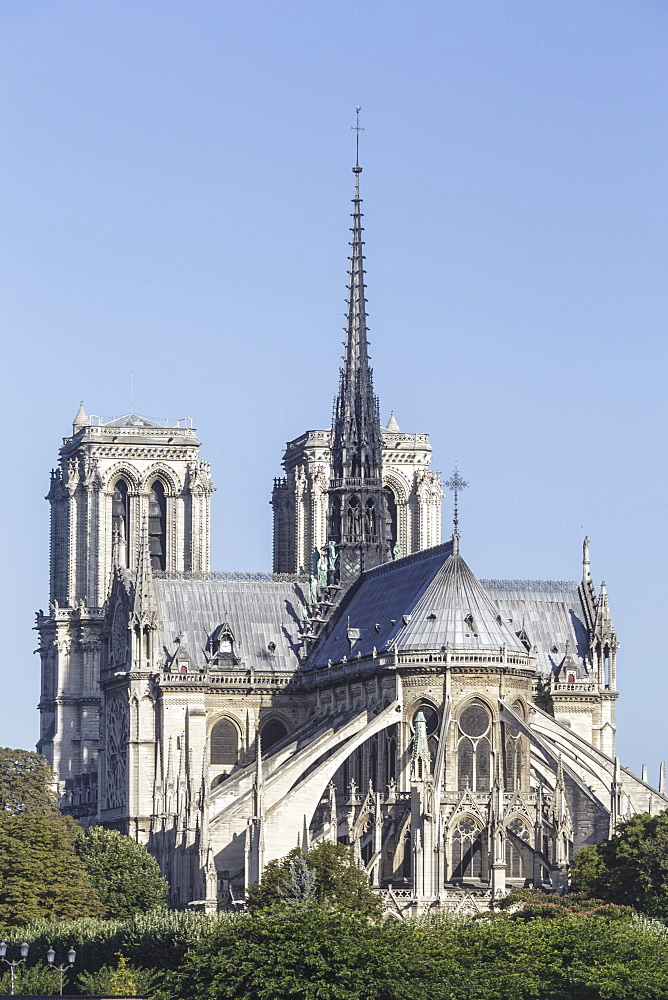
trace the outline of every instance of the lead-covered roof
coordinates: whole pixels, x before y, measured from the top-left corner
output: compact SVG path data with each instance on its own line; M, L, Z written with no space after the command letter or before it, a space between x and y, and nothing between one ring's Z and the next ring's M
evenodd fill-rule
M174 640L182 632L191 656L199 667L205 664L204 652L208 638L221 623L228 623L235 637L235 651L246 667L277 672L293 672L300 666L301 640L299 628L305 594L300 583L268 579L255 581L157 578L154 582L159 613L162 624L158 639L171 656L175 649Z
M588 640L577 585L571 582L478 580L462 557L453 554L450 542L370 571L351 590L345 599L330 631L314 649L309 662L320 665L359 655L363 657L396 646L401 651L441 650L446 646L468 650L501 648L504 644L509 651L530 652L536 656L538 669L545 673L554 670L562 660L568 643L575 656L587 658Z

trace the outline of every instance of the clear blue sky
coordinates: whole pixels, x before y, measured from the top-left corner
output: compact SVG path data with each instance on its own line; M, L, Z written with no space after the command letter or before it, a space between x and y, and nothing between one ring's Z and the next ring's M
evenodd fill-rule
M666 418L668 6L661 0L453 0L223 3L219 0L4 0L0 5L0 89L2 107L0 312L4 335L3 664L0 743L30 747L37 739L38 663L32 613L47 604L48 477L81 398L91 413L118 416L129 409L129 372L133 369L135 410L152 418L193 416L217 482L213 524L215 568L271 569L270 491L286 439L329 423L341 349L356 103L363 106L362 157L371 348L383 418L394 408L402 429L431 433L435 467L448 474L456 461L470 486L461 499L462 552L479 577L578 579L582 536L591 536L593 574L606 580L619 639L618 745L622 761L636 769L647 760L653 781L666 746Z

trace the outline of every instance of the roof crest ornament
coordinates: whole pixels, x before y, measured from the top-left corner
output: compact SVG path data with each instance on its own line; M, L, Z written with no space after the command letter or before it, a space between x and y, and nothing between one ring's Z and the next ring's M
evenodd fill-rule
M591 580L590 563L590 545L589 536L585 536L583 543L583 557L582 561L583 565L583 582L587 582Z
M455 462L455 469L451 476L445 483L446 488L452 491L454 500L453 505L453 555L459 555L459 547L458 543L459 539L458 524L459 526L458 505L459 492L468 487L468 482L464 481L459 472Z

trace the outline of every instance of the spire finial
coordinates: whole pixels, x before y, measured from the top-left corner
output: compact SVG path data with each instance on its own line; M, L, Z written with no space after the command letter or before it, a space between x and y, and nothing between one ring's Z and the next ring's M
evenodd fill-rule
M359 165L359 135L361 131L364 131L364 128L360 126L360 118L361 106L356 106L356 124L350 128L356 132L356 163L352 170L358 175L362 169Z
M445 486L452 491L454 496L453 515L453 535L458 537L458 496L460 491L469 485L460 475L456 463L455 468L453 473L450 478L446 481Z

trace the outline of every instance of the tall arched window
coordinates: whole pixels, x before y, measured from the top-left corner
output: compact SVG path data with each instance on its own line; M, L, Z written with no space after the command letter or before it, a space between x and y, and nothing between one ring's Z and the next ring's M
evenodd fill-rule
M477 699L468 704L461 714L459 721L460 737L458 744L458 789L470 788L477 791L486 791L490 790L491 774L491 755L490 732L491 719L489 710Z
M517 817L508 824L506 835L506 875L511 878L531 878L533 874L532 869L532 854L529 844L529 830L521 818Z
M397 725L386 730L386 785L396 778L397 735Z
M462 817L455 826L452 836L452 879L477 878L482 878L482 831L472 817Z
M237 727L229 719L221 719L213 727L210 738L210 764L215 765L235 765L238 760L238 749L239 743Z
M129 534L129 491L128 484L123 478L119 478L115 484L112 499L112 529L114 542L118 545L118 557L123 565L129 566L130 539Z
M360 538L361 532L361 516L360 501L358 496L352 495L348 502L346 532L348 536L348 540L356 540Z
M149 543L151 559L151 566L154 571L166 569L166 501L164 488L160 480L154 480L149 493L149 516L148 521Z
M339 496L335 495L331 498L330 513L330 537L335 540L340 540L342 528L341 523L341 500Z
M266 752L287 735L287 729L284 723L278 719L270 719L261 727L261 733L262 753Z

